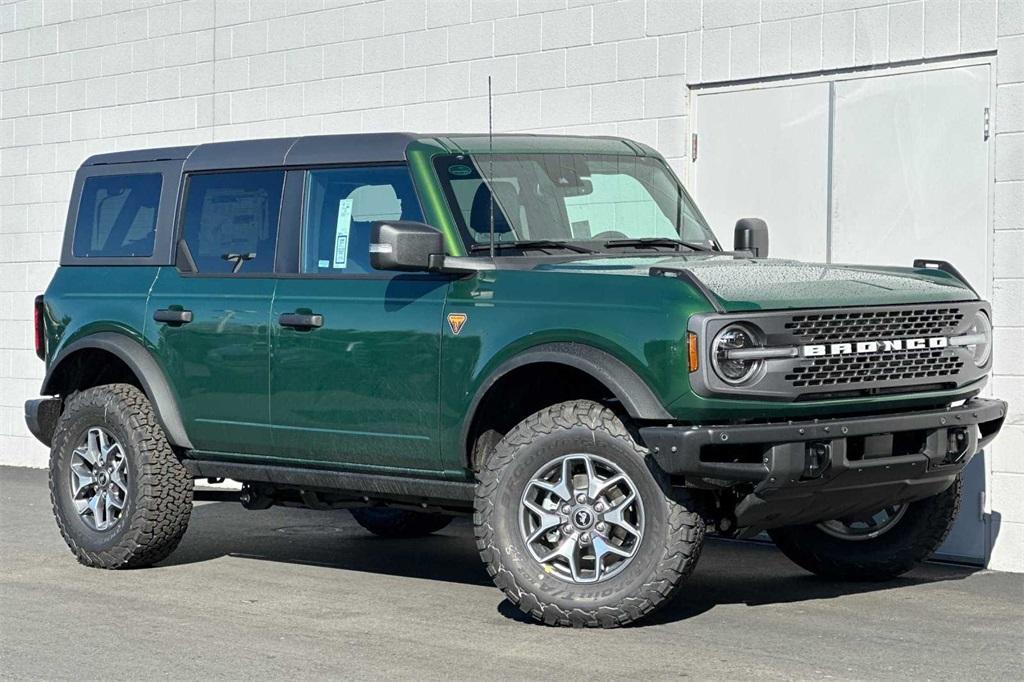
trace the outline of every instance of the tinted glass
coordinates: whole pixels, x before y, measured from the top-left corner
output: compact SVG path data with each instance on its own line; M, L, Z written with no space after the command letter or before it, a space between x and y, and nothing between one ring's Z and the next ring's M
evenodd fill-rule
M85 181L75 229L73 254L78 257L147 257L152 255L162 179L160 173L150 174L116 175L91 177Z
M182 233L200 273L270 273L274 271L275 249L284 175L283 171L252 171L248 172L202 174L193 176L189 179Z
M307 183L303 245L302 273L362 273L371 271L368 252L371 226L374 221L397 220L422 221L422 215L407 168L403 166L381 166L310 171Z

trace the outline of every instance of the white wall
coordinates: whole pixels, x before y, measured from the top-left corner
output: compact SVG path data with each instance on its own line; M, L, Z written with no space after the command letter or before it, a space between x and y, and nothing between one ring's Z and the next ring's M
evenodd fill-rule
M478 131L487 128L486 78L494 76L496 130L622 134L657 146L684 177L687 172L689 85L865 66L996 51L997 83L994 114L995 182L993 189L993 301L998 332L993 393L1011 401L1010 422L993 452L988 499L1001 524L991 566L1024 570L1024 235L1024 0L748 0L168 0L0 0L0 463L45 466L46 452L23 428L22 402L37 392L42 368L31 349L31 301L44 289L55 265L73 171L88 154L102 151L252 137L379 130Z

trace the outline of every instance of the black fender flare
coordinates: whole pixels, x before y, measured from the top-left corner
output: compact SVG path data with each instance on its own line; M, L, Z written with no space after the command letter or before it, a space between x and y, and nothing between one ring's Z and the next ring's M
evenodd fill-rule
M54 395L56 391L54 384L56 375L64 360L77 351L88 349L97 349L109 352L125 362L139 380L170 443L183 448L192 449L192 445L187 435L175 398L165 374L150 352L137 341L123 334L114 332L98 332L74 341L63 348L51 363L44 379L41 391L41 395Z
M479 387L464 417L461 432L461 443L466 446L472 424L480 404L491 388L503 377L513 370L530 364L547 363L562 364L579 370L589 375L608 389L620 403L630 417L639 420L669 421L673 418L645 381L631 368L619 359L600 349L580 343L560 342L539 345L528 349L510 358L498 366Z

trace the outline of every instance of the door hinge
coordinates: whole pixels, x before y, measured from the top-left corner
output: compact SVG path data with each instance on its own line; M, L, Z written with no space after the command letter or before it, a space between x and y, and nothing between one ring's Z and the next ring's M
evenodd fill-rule
M985 106L984 111L983 141L988 141L990 136L990 108Z
M691 161L695 162L697 160L698 152L698 133L692 133L691 148Z
M984 522L986 515L986 494L984 490L979 492L979 521Z

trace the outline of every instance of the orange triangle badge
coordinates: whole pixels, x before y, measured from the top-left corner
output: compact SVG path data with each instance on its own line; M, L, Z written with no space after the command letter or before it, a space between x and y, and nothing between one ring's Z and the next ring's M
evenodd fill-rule
M447 320L451 330L454 335L459 335L465 324L468 319L467 315L463 313L448 313Z

